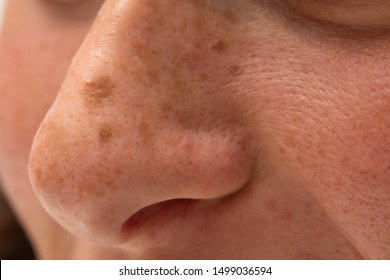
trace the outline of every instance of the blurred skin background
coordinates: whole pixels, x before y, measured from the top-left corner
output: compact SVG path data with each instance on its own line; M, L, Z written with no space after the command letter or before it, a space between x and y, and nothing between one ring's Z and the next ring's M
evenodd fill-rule
M12 212L2 193L0 193L0 259L30 259L34 257L31 247L23 231L15 217ZM0 0L0 33L1 31L5 4L5 0ZM0 189L1 187L1 179L0 181Z

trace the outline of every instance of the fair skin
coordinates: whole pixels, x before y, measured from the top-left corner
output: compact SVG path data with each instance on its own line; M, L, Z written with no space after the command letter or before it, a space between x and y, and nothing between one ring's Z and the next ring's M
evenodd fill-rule
M390 259L390 84L389 75L390 51L390 5L389 1L207 0L11 0L8 6L0 48L0 173L4 192L29 236L38 258L49 259L305 259Z

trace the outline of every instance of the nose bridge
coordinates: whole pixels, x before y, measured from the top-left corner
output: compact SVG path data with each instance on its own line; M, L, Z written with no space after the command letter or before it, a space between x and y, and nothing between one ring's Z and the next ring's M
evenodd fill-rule
M86 38L73 60L66 78L64 82L57 101L54 107L58 104L66 104L72 102L78 106L79 113L88 119L97 119L101 122L109 123L113 115L114 106L117 113L122 113L122 119L128 118L129 123L140 123L141 128L137 130L146 137L151 135L150 131L151 121L156 114L155 105L162 100L158 97L166 85L158 85L154 82L161 74L163 68L158 57L162 55L161 50L155 50L158 44L154 43L152 31L153 19L157 14L150 15L149 3L155 3L151 1L109 1L104 3L95 22ZM101 125L105 127L100 130L100 141L107 144L112 137L112 129L107 125ZM145 117L149 117L149 124L142 121Z
M176 64L172 47L173 40L169 36L169 26L165 26L167 11L162 11L163 3L171 3L167 1L156 0L158 1L143 0L145 1L105 1L94 24L74 59L64 86L74 89L71 91L67 91L66 95L81 94L85 104L91 108L95 108L100 104L106 103L114 94L126 95L126 100L116 98L117 103L122 102L133 108L133 112L142 110L152 112L154 110L145 110L145 101L151 107L162 99L166 99L165 108L169 107L167 97L184 98L184 94L173 96L165 93L174 92L166 89L174 85L180 87L183 94L185 90L182 74L182 67Z
M183 86L184 75L191 75L198 70L205 67L206 58L204 53L213 54L223 54L226 50L226 36L229 32L221 28L218 32L216 26L208 29L207 18L211 16L220 17L217 13L209 10L206 5L207 1L151 0L117 1L107 0L101 9L99 15L79 52L75 58L77 72L87 76L81 78L88 81L104 73L108 74L112 73L125 75L127 80L138 87L143 86L157 86L161 83L170 84L177 87ZM207 75L204 70L203 75L203 80L207 79ZM207 17L202 14L208 12Z
M86 38L75 57L70 70L78 69L72 72L83 76L79 77L79 82L94 80L97 76L108 75L121 66L121 60L123 60L123 54L121 51L123 48L123 43L127 41L125 37L129 19L126 15L128 14L127 10L120 3L127 1L105 1L99 12L97 17L93 25Z
M83 45L79 51L76 59L81 56L84 64L87 57L89 59L89 71L102 71L109 72L115 70L127 71L135 66L142 67L142 66L149 67L151 62L158 63L158 57L161 57L161 52L166 46L162 41L167 42L166 37L170 31L166 29L173 26L171 23L176 19L169 19L168 6L175 10L175 5L171 4L178 1L148 0L124 1L107 0L103 5Z

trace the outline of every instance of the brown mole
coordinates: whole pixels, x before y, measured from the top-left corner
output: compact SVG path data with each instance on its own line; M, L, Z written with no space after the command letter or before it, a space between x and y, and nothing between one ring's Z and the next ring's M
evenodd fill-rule
M101 105L103 102L108 100L112 96L115 86L112 81L110 77L106 75L96 77L92 80L87 81L85 84L82 92L83 92L85 102L88 107L96 108L96 107Z
M99 142L103 144L110 142L113 136L113 133L112 128L107 125L105 125L101 127L99 131Z

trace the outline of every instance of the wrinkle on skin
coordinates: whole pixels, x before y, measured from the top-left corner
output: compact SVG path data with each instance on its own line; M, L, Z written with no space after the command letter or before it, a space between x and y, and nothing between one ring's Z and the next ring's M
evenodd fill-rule
M304 1L298 0L286 0L285 2L298 12L313 20L325 22L331 24L336 24L354 28L363 28L372 29L384 27L388 27L390 24L390 16L388 12L390 5L388 1L379 1L381 0L373 1L368 0L366 1L346 1L336 0L332 1L320 0L308 0Z

